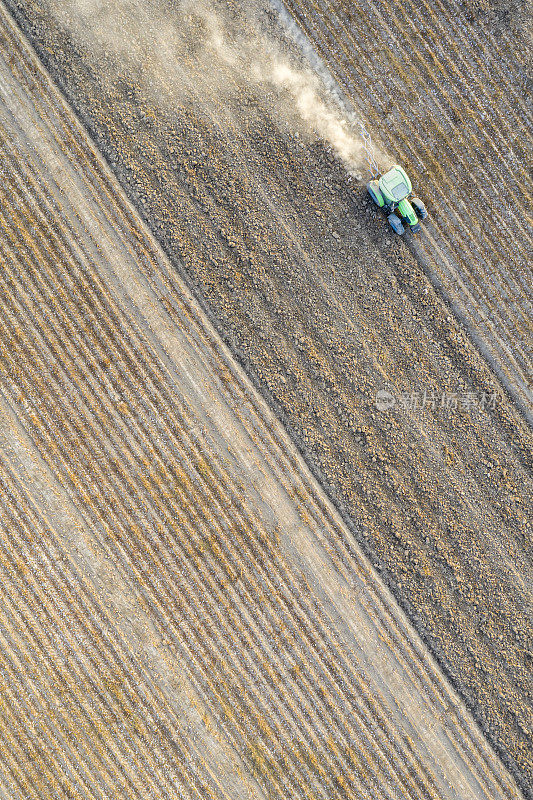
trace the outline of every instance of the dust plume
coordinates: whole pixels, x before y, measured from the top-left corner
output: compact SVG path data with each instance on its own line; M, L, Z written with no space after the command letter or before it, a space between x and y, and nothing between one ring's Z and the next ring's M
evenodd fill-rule
M261 0L251 0L241 3L238 11L215 0L113 0L46 0L58 21L79 43L105 59L106 70L111 81L114 65L123 72L125 66L132 79L142 83L160 103L170 110L177 99L205 103L216 99L220 114L230 113L229 107L221 111L219 103L248 95L264 104L268 102L273 116L295 126L305 135L322 139L329 144L351 173L359 177L364 164L363 145L349 118L336 105L323 82L297 59L268 28Z
M348 128L346 121L330 108L320 96L318 82L308 73L296 70L288 64L276 59L269 67L268 80L279 88L285 90L293 99L297 110L302 121L321 138L329 143L339 157L351 172L362 164L362 144L355 133Z

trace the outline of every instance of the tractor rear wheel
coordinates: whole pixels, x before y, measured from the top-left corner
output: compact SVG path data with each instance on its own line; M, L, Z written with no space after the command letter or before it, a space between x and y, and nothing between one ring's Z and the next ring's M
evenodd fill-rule
M399 217L395 213L390 213L387 218L390 225L397 234L403 234L405 229Z
M428 214L427 210L423 202L417 197L413 197L410 201L418 216L423 220L427 218Z

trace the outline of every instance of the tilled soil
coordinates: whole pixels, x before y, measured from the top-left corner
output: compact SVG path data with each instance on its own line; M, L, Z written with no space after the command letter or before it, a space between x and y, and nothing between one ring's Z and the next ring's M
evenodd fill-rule
M238 90L218 104L211 98L177 96L171 110L141 81L102 62L101 54L71 38L41 6L10 0L12 10L180 273L185 277L223 337L277 413L381 575L524 788L530 787L527 740L531 727L528 646L530 640L528 543L530 539L531 467L530 435L523 419L435 290L425 271L436 262L430 238L418 240L426 261L416 260L416 250L393 238L365 198L363 186L349 177L326 145L311 142L277 111L283 100L274 90L268 96L233 76ZM517 307L527 302L520 251L509 258L509 228L499 236L481 236L474 245L467 225L444 228L439 215L434 225L456 263L468 263L482 278L485 267L513 281ZM412 149L396 151L419 176L429 150L422 150L415 116L400 120ZM486 291L483 300L498 323L498 336L510 336L502 304ZM439 210L454 202L454 182L450 176L431 200ZM452 148L445 157L464 192L468 162L456 161ZM376 392L387 389L397 400L392 408L377 408ZM524 352L526 330L521 322L515 340L515 365ZM451 80L434 66L434 93ZM415 59L401 61L408 77L418 72ZM451 11L442 5L437 14L449 27ZM442 408L442 398L455 398L458 407ZM320 17L317 9L307 14L314 26ZM499 163L499 181L505 178L505 166Z
M312 800L405 800L519 800L519 790L311 475L282 427L225 348L189 292L124 197L79 124L13 25L0 15L0 39L18 58L10 68L0 55L1 197L0 502L0 672L3 686L0 719L1 783L12 799L157 800Z
M374 135L417 181L430 205L433 221L412 248L453 307L501 380L532 424L532 348L531 259L533 243L526 210L532 203L527 165L531 141L531 115L524 84L525 51L521 55L509 33L494 38L481 22L467 26L460 8L451 3L402 3L394 16L380 1L360 8L356 4L290 0L288 5L351 100L359 107Z

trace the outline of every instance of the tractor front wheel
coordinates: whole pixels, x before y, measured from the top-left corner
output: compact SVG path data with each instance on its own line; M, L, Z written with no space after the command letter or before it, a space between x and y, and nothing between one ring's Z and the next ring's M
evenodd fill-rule
M387 218L390 225L393 228L394 232L400 235L404 233L404 227L399 217L395 213L390 213Z
M384 206L384 199L379 188L378 180L374 180L367 184L367 190L374 203L381 208Z

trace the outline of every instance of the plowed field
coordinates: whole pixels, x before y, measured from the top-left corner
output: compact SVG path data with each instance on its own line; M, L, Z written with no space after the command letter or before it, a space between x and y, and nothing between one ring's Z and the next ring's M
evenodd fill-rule
M459 2L406 2L393 8L379 0L362 4L324 0L288 0L287 5L353 103L360 109L377 141L413 175L430 201L434 221L411 247L488 360L531 421L533 392L531 262L533 240L531 226L531 186L528 165L531 153L531 113L525 90L525 50L521 53L516 38L504 32L495 38L480 17L469 25Z
M107 676L104 660L98 662L81 606L60 612L47 645L45 618L73 582L60 584L56 572L67 568L54 550L41 553L40 541L49 512L30 508L15 461L6 477L6 530L28 538L26 559L9 563L18 591L6 613L10 659L8 710L16 706L18 715L3 725L20 797L517 797L517 791L399 611L375 589L358 589L362 569L366 586L381 586L359 553L360 545L388 585L487 735L527 792L531 779L527 752L531 727L528 642L530 642L531 443L527 414L528 239L517 198L527 200L522 174L525 136L513 137L503 122L494 133L494 115L510 100L502 88L480 111L478 32L446 5L431 6L431 26L442 30L431 56L403 6L393 24L376 5L370 9L374 35L391 54L387 65L362 44L356 58L341 54L359 29L345 12L295 3L291 6L357 108L363 108L383 148L404 161L427 195L434 220L414 245L393 239L364 196L364 186L348 175L329 147L297 130L281 88L265 92L223 64L235 88L212 97L190 87L174 97L166 85L133 75L99 44L74 35L46 6L11 0L8 4L162 245L175 274L161 256L148 255L133 217L120 217L113 187L34 63L7 26L3 33L3 89L11 109L4 119L1 200L4 291L1 380L8 402L5 413L32 440L43 466L120 574L113 579L132 587L137 618L155 627L166 656L153 652L154 670L184 664L183 697L171 724L148 714L164 678L145 688L146 668L122 685L110 667L108 693L93 675ZM247 448L255 448L258 428L248 394L231 393L230 364L212 369L228 397L212 400L201 370L192 367L212 357L193 320L202 317L183 280L280 419L345 521L330 523L333 512L294 477L304 469L285 437L274 459L270 445L262 445L239 482ZM48 689L23 699L28 680L51 681L53 703L61 709L58 684L78 684L64 648L76 662L76 671L93 658L83 691L97 692L103 723L78 712L84 696L66 695L65 721L57 724L67 742L78 730L75 754L67 757L37 722L44 710L34 713ZM120 292L132 264L120 270L126 250L149 283L141 307ZM24 661L15 633L23 626L49 663L17 678ZM184 708L198 703L202 746L191 755L180 730ZM193 339L175 368L168 342L180 327ZM358 646L353 621L339 598L355 592L363 634ZM229 31L256 36L256 23L229 5L234 15ZM172 2L156 4L170 27L189 24ZM46 148L34 157L39 120L54 114ZM129 652L130 634L142 652L142 621L126 631L116 654ZM216 436L190 407L193 394L211 421L220 414ZM298 524L311 526L321 556L312 555L311 535L289 541ZM99 787L83 771L89 757L99 758ZM248 431L236 458L227 448L241 425ZM67 174L67 161L83 163L84 186ZM501 189L516 218L510 226L494 192ZM376 393L385 389L397 399L390 409L376 406ZM407 93L423 79L429 95L418 104ZM53 571L53 590L32 559L45 559ZM451 104L466 125L456 136L449 120ZM379 644L397 631L384 668ZM197 69L194 52L183 56L182 70ZM283 525L277 513L295 513L302 522ZM284 437L266 411L266 433ZM523 103L518 77L509 83L518 105ZM159 305L169 317L144 326ZM121 740L105 737L112 716ZM499 135L515 150L506 163ZM9 71L23 88L20 94L6 82ZM95 218L80 199L90 191ZM31 620L41 613L40 633L32 633ZM442 407L442 396L459 398L456 406ZM489 216L497 220L498 235L486 229ZM226 431L223 457L220 443L207 445ZM63 163L57 151L65 143L69 156ZM396 104L391 80L405 99ZM431 137L420 139L420 128L431 128ZM150 76L150 52L141 67Z

